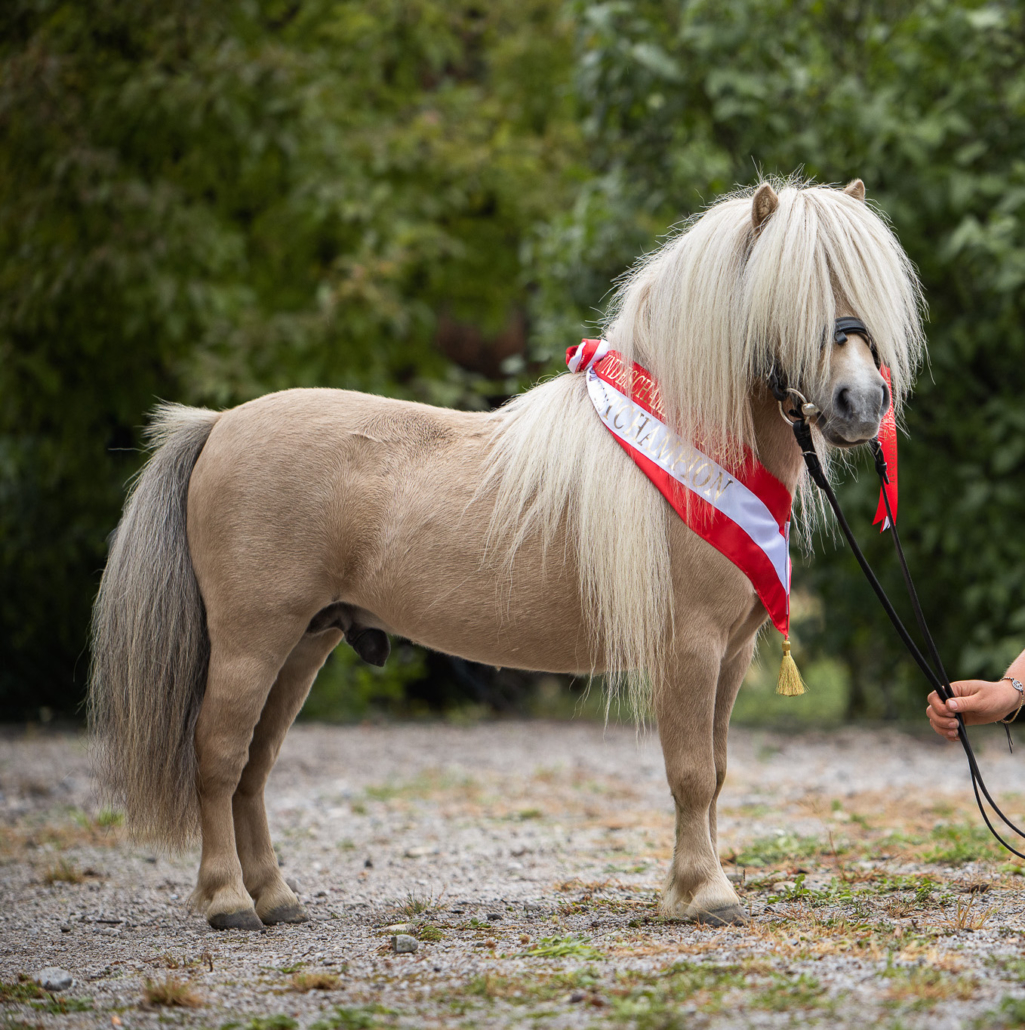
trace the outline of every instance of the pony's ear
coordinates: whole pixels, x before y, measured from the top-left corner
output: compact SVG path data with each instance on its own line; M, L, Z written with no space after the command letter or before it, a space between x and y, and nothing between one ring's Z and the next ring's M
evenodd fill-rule
M771 184L766 182L760 185L753 196L752 207L752 226L757 231L776 209L779 203L779 198Z
M843 192L848 195L859 201L864 201L866 194L865 186L862 180L859 178L853 180L845 187Z

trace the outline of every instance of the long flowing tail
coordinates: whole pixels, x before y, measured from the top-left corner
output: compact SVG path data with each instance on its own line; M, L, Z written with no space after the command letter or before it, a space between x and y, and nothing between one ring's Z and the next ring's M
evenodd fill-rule
M100 776L112 802L124 809L132 833L178 849L193 841L199 822L197 767L193 735L205 687L209 648L204 608L189 554L186 532L187 493L191 474L219 413L166 403L157 409L147 435L156 449L135 482L113 540L93 613L89 716L100 747Z

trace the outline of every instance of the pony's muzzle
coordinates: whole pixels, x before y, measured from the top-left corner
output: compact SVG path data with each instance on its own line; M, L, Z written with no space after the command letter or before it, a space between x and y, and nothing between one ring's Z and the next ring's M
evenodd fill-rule
M845 447L856 446L875 437L890 403L890 389L880 375L874 383L841 383L835 389L824 421L820 426L828 441L837 446Z

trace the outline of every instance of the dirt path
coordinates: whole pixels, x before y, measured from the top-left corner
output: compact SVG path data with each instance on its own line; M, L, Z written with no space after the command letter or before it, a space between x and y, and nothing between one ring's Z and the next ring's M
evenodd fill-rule
M269 1030L393 1027L784 1027L980 1027L1025 1026L1025 923L1022 878L978 829L960 754L938 743L868 730L797 738L735 730L720 814L720 850L753 916L750 926L727 930L659 921L654 904L671 848L671 810L657 742L624 729L584 724L511 723L475 726L297 727L290 735L268 791L271 820L285 875L297 881L312 922L256 934L216 933L184 907L195 873L196 855L168 858L128 842L97 805L84 742L70 735L0 738L0 1027L154 1027L168 1025ZM1008 757L989 736L982 758L992 785L1020 784L1022 755ZM50 965L70 972L75 985L56 993L38 992L25 978ZM391 953L395 923L419 941L415 954ZM1025 812L1025 796L1009 795L1011 813Z

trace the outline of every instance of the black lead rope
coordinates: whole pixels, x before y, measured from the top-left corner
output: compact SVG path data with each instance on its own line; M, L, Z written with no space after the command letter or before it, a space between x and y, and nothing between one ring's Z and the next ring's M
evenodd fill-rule
M905 646L931 685L943 700L952 699L953 693L935 642L929 630L909 571L885 488L882 493L896 552L917 623L935 666L935 670L923 655L905 627L857 543L823 470L812 440L810 426L801 412L791 410L790 415L795 436L812 479L825 495L852 550L868 581ZM982 817L993 836L1012 854L1025 859L1025 853L1017 850L1000 835L991 821L983 803L983 796L1003 824L1024 839L1025 833L1003 813L990 794L983 779L961 715L956 713L959 739L967 757L975 797ZM877 473L883 486L889 482L881 446L877 438L871 443Z

